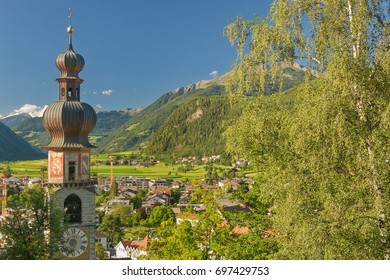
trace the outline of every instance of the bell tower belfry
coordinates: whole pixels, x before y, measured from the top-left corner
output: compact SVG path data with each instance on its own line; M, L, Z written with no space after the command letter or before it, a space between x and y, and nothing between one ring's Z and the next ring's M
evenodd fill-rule
M67 50L56 57L56 65L61 74L57 81L59 85L59 101L53 103L45 110L43 118L44 126L50 134L51 140L45 148L48 150L48 183L57 191L51 196L55 206L61 208L64 212L64 219L62 223L63 233L59 251L52 257L58 259L95 259L95 198L94 185L90 176L90 150L95 147L89 143L88 135L96 125L96 114L93 108L89 105L80 101L80 86L83 81L78 75L84 67L84 58L73 50L72 39L74 29L71 24L67 29L69 37ZM70 10L70 20L72 15Z

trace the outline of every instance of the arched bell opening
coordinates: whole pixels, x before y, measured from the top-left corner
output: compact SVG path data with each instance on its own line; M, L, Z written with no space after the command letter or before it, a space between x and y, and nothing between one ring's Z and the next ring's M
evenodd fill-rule
M81 223L82 221L81 216L82 218L82 203L80 197L75 194L71 194L65 199L64 203L65 221L65 222L72 223Z

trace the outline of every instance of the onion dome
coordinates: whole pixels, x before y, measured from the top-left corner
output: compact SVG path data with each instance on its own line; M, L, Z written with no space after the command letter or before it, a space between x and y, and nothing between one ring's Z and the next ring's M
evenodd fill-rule
M69 32L69 41L67 50L63 53L59 54L56 59L56 66L61 73L61 78L78 78L78 73L81 72L84 66L84 58L73 50L72 41L72 34L74 33L74 29L71 25L67 29L68 34Z
M58 55L56 61L56 65L61 73L61 77L57 79L60 87L59 97L59 101L51 104L45 111L43 117L43 124L50 134L51 138L50 142L45 148L94 148L93 144L89 144L88 135L96 125L96 114L93 108L88 104L80 102L80 84L84 81L78 77L78 73L84 68L84 60L82 56L74 52L72 45L72 35L74 31L73 27L69 26L67 30L69 34L68 50Z
M51 104L45 111L43 117L45 127L49 132L51 136L51 141L45 148L94 148L94 146L89 143L88 136L95 126L96 122L96 114L93 108L88 104L76 101L59 101Z

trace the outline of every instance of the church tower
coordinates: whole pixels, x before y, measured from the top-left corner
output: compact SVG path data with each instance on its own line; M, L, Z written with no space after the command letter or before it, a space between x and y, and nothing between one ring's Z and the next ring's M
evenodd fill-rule
M48 183L56 190L52 197L55 207L61 208L65 213L62 225L63 233L59 251L53 258L58 259L95 259L95 197L94 186L90 176L90 150L95 147L89 143L88 135L96 125L96 114L93 108L89 105L80 101L80 86L83 81L78 75L84 67L84 58L73 50L72 42L73 28L71 24L67 29L69 37L67 50L56 57L56 65L61 74L57 81L59 85L58 101L53 103L45 110L43 118L44 125L52 137L50 143L45 147L48 151Z

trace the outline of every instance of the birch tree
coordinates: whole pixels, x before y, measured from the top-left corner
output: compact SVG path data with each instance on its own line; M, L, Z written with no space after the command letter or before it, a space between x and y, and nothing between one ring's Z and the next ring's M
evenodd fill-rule
M260 181L264 183L256 190L262 193L260 199L268 199L276 206L275 225L281 228L289 241L284 245L279 258L390 258L390 232L389 217L390 213L389 146L389 96L390 81L389 2L380 0L275 0L267 17L251 20L235 19L225 29L225 34L237 49L237 58L228 86L233 101L249 104L242 116L226 133L231 152L240 152L258 164ZM274 100L264 97L242 98L248 93L263 93L267 79L282 86L284 77L283 68L296 62L306 63L307 82L293 92L292 105L279 94ZM316 82L311 79L313 75L320 77Z

